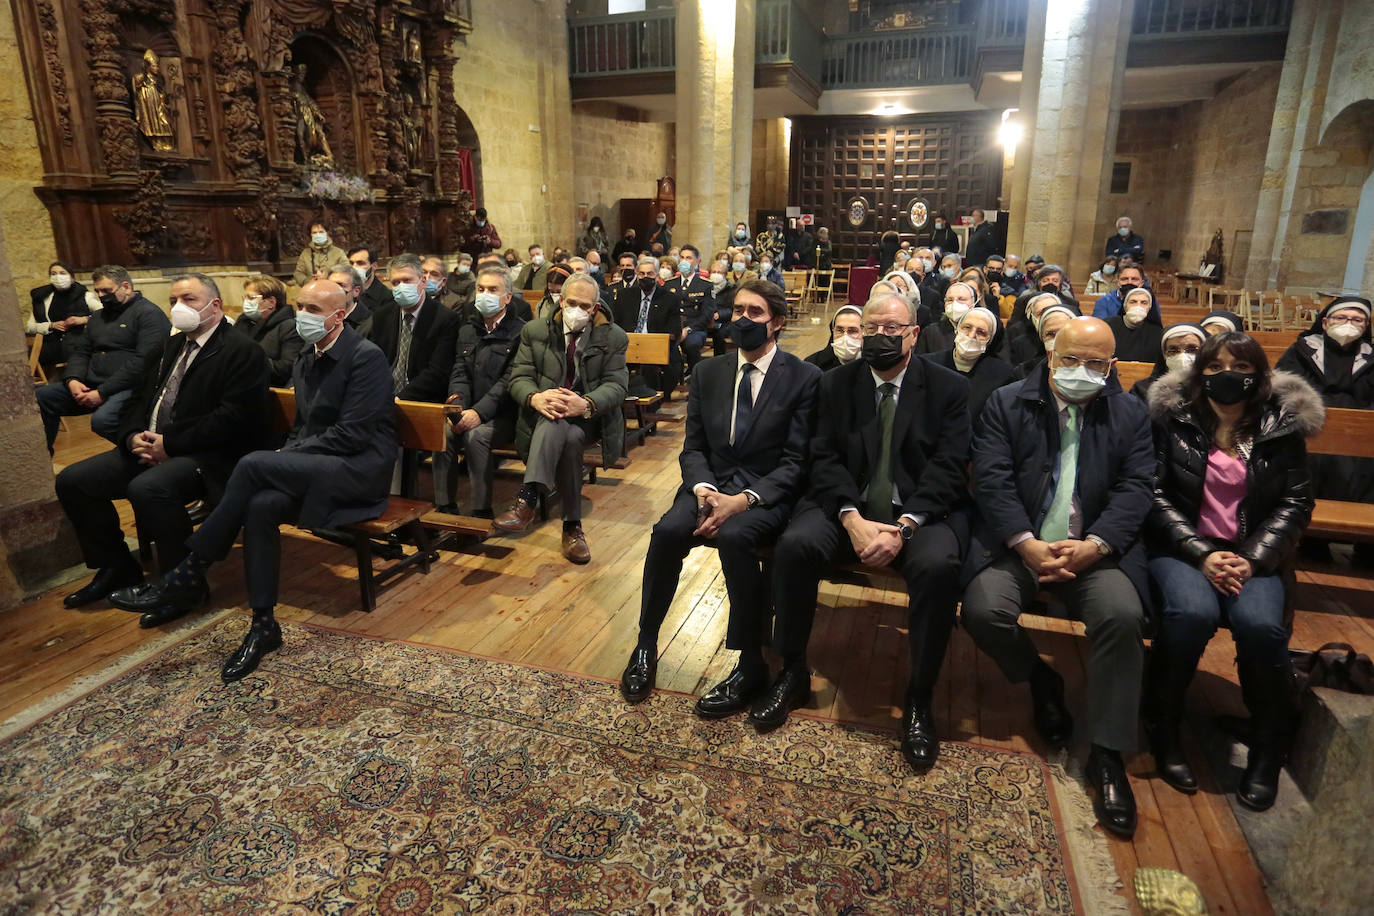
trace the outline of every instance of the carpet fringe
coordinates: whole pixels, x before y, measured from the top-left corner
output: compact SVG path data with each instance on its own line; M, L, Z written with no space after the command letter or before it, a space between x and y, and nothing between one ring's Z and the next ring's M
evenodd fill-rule
M1124 886L1117 872L1106 838L1095 829L1096 815L1082 777L1082 766L1062 748L1048 762L1055 783L1057 804L1061 815L1069 854L1084 912L1088 916L1103 914L1131 914L1131 908L1127 899L1118 893Z
M234 609L225 609L191 621L137 646L96 672L79 677L61 692L36 702L0 723L0 741L6 740L29 727L38 721L129 671L173 645L193 636L223 620Z

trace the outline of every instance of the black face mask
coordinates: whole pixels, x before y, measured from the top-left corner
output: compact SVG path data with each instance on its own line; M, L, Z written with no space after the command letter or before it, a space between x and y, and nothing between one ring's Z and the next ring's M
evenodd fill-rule
M638 279L639 285L642 291L647 292L645 293L652 291L657 284L657 279L654 277L643 277Z
M514 268L517 263L515 260L507 260L506 263L509 268Z
M1121 283L1118 288L1123 301L1124 303L1125 296L1132 290L1139 288L1139 284L1129 283Z
M635 272L633 268L622 268L620 271L620 276L625 282L633 281Z
M863 358L872 368L880 371L895 367L903 358L901 335L891 336L884 334L874 334L864 336L861 353Z
M747 352L755 350L765 345L768 339L768 323L760 323L744 317L732 322L729 327L731 335L740 349Z
M105 294L100 294L99 299L103 308L108 309L116 308L121 304L114 293L109 293Z
M998 271L989 271L986 276L987 281L991 283L999 283L1003 282L1004 276L1002 272Z
M1221 404L1231 405L1247 400L1252 397L1257 388L1258 373L1241 373L1230 369L1213 374L1203 376L1203 389L1208 398Z
M1041 292L1049 292L1057 294L1060 292L1060 285L1056 283L1048 283L1039 287Z

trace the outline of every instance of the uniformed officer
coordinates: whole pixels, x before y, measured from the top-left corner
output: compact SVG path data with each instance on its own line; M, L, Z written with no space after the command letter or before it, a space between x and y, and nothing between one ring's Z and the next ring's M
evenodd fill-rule
M715 318L716 305L713 283L700 275L700 253L695 246L688 244L681 248L677 275L665 283L665 288L679 298L684 327L680 338L681 348L686 358L687 374L701 359L701 353L711 321Z

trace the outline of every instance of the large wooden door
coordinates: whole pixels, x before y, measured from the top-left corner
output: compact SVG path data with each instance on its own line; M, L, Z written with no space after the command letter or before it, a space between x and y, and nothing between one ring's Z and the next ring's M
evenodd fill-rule
M912 200L921 196L933 212L945 211L952 220L976 207L997 210L1001 191L1001 151L995 142L998 115L991 112L974 112L948 116L914 116L902 119L813 117L793 119L790 200L805 212L815 213L818 224L829 226L837 260L863 260L876 245L882 233L890 229L914 241L924 241L934 229L932 219L919 234L905 215ZM852 227L848 218L849 203L857 197L866 200L869 212L861 226Z

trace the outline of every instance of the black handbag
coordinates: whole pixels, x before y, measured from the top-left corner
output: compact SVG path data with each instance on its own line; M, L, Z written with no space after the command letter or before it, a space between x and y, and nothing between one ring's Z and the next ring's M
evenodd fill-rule
M1374 695L1374 662L1369 655L1357 652L1350 644L1334 642L1323 645L1315 651L1290 649L1290 657L1299 687L1324 687L1357 694Z

